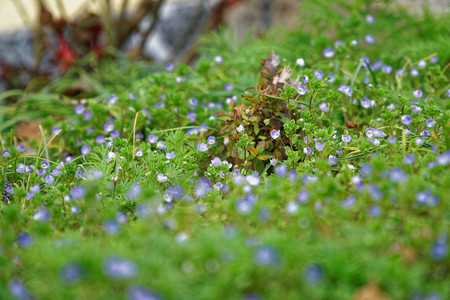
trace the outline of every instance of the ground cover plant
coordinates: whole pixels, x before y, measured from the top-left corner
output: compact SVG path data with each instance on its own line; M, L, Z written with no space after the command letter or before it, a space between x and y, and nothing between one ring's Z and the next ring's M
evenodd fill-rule
M5 107L2 118L39 109L40 103L52 103L51 115L42 121L38 140L19 140L14 131L16 119L2 126L0 230L0 299L435 299L446 299L450 295L449 224L449 86L448 65L450 57L448 16L413 16L401 11L368 5L366 1L342 2L330 7L328 1L306 1L302 7L310 13L302 17L301 28L292 32L274 31L266 36L237 43L226 30L204 37L200 60L192 66L170 64L161 67L122 60L101 63L91 74L82 74L92 90L88 98L58 97L58 91L80 80L76 68L38 94L18 93L20 105Z

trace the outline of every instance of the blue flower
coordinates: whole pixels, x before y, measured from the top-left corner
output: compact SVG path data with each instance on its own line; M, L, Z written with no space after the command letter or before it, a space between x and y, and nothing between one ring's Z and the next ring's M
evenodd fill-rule
M318 151L322 151L325 147L325 142L323 142L321 143L316 141L315 143L315 147Z
M203 152L204 152L208 151L208 147L206 143L199 143L197 147L198 151Z
M442 260L447 256L448 252L448 240L446 236L445 235L441 235L433 244L430 250L431 257L435 260L438 261Z
M407 154L409 155L405 155L404 159L403 157L403 161L406 165L410 165L414 163L415 159L414 155L412 154Z
M137 272L137 268L134 262L130 260L125 259L118 257L110 257L105 260L103 266L103 270L105 275L112 279L124 279L131 278L135 277Z
M159 295L142 286L134 285L128 289L127 294L127 299L130 300L162 300L163 298Z
M305 66L305 62L303 58L299 58L296 60L296 64L300 67L304 67Z
M84 155L88 155L91 151L91 147L88 145L83 145L81 148L81 154Z
M423 92L422 91L418 89L417 91L416 89L413 93L413 95L415 98L419 98L423 96Z
M331 58L335 55L335 51L330 47L327 47L323 52L323 56L326 58Z
M324 274L323 268L318 264L314 263L312 264L307 265L304 271L304 278L308 285L314 286L318 285L322 281Z
M3 151L2 149L2 156L5 157L9 157L10 155L10 151L8 149L4 149Z
M273 129L270 133L270 135L273 139L277 139L280 135L280 130Z
M412 121L412 119L410 115L403 115L401 118L402 123L405 125L410 125Z
M307 91L307 87L303 85L299 85L299 87L297 89L298 94L301 95L305 95Z
M280 259L278 251L275 248L271 246L264 246L257 248L254 253L253 259L256 264L262 266L274 266L278 263Z
M365 41L369 44L374 44L375 42L375 37L371 34L367 34L365 37Z
M321 111L325 113L329 111L329 109L326 102L322 102L319 106L321 110Z
M48 176L47 174L44 178L44 182L49 185L53 184L55 179L54 178L53 176L49 174Z
M117 235L121 230L120 224L114 219L109 219L103 223L102 228L105 233L109 235Z
M72 199L75 200L79 200L85 196L85 191L83 187L79 185L77 185L72 188L71 187L70 194Z
M80 281L84 276L85 271L81 264L80 264L76 262L69 262L67 263L66 263L60 268L59 273L60 280L64 283L70 285Z

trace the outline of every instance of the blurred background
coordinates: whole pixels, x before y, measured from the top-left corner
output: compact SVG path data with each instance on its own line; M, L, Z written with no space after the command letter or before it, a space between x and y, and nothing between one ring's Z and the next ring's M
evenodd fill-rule
M35 87L41 87L54 78L60 77L73 65L82 63L89 55L97 60L118 55L124 55L132 59L151 60L163 63L174 62L192 63L196 58L196 47L199 36L207 32L223 27L229 28L237 40L242 39L249 35L262 35L265 31L281 25L285 28L295 28L303 12L298 9L301 0L117 0L0 0L0 92L14 88L25 89L32 79ZM419 15L425 6L435 13L449 12L450 7L449 0L402 0L388 1L378 1L388 5L402 6Z

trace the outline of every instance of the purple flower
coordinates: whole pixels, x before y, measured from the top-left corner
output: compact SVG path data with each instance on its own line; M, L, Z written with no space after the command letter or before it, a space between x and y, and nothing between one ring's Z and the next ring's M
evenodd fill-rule
M117 103L118 99L118 98L115 94L111 94L108 99L108 101L110 104L114 104Z
M196 122L195 121L197 117L197 113L196 115L194 112L190 112L187 114L187 118L191 120L192 122Z
M430 132L427 130L425 130L421 132L420 135L423 136L430 136Z
M110 132L114 130L114 124L111 122L106 122L103 127L104 131L106 132Z
M320 107L321 111L325 113L329 111L329 109L326 102L322 102L319 107Z
M315 143L315 147L318 151L322 151L325 147L325 142L323 142L321 143L316 141Z
M43 160L41 163L41 168L44 169L44 170L49 168L50 164L50 162L46 160Z
M351 97L353 93L353 91L350 86L343 84L342 84L338 87L338 91L345 94L346 96Z
M373 205L369 208L369 212L372 217L378 217L381 213L381 208L377 205Z
M308 202L309 198L309 192L307 190L303 190L299 192L297 196L297 201L301 203L305 203Z
M407 165L412 165L414 163L415 159L414 155L410 154L406 155L405 156L403 159L403 162Z
M418 204L423 205L434 206L438 204L439 204L440 200L438 196L433 195L433 193L429 190L425 190L416 194L416 199L418 203Z
M418 89L417 91L416 89L413 93L413 95L415 98L419 98L423 96L423 92L422 91Z
M411 68L410 73L413 77L418 77L419 75L419 73L417 69L413 68Z
M128 289L127 294L127 299L130 300L162 300L162 297L159 295L142 286L134 285Z
M209 192L212 186L211 182L206 178L199 178L196 183L194 189L194 194L197 198L201 198L205 197L208 192Z
M368 187L368 191L370 195L373 200L377 201L382 199L383 195L377 184L370 184Z
M375 22L375 17L371 15L367 15L366 18L366 22L369 24L374 24Z
M432 128L435 124L435 120L431 118L430 118L426 120L426 125L428 128Z
M302 82L305 84L309 82L309 79L307 75L304 75L302 78Z
M170 159L168 160L175 158L175 154L172 150L172 152L165 153L167 154L165 155L166 159Z
M207 138L207 142L210 146L211 145L215 144L216 140L216 137L214 136L210 136Z
M175 67L176 66L172 63L167 63L165 66L166 71L169 72L173 71Z
M216 157L215 158L211 160L211 165L215 166L219 166L221 163L221 162L220 158Z
M133 93L129 93L129 100L135 100L136 99L136 95Z
M255 263L258 265L263 266L273 266L277 264L279 260L279 254L276 250L276 249L270 246L262 246L255 250L253 258Z
M386 108L391 111L395 109L395 105L392 103L390 103Z
M447 256L448 252L448 240L446 236L445 235L441 235L433 244L430 251L431 256L434 260L438 261L442 260Z
M253 203L246 197L240 199L235 203L235 207L238 213L242 215L248 215L252 212L253 208Z
M85 196L85 190L82 186L78 185L72 187L70 191L71 198L74 200L79 200Z
M203 152L208 151L208 147L206 143L199 143L197 147L197 149L201 152Z
M303 152L307 155L311 154L312 151L310 147L305 147L304 149L303 147Z
M66 263L60 268L59 273L60 280L66 284L70 285L75 283L79 281L83 278L84 274L84 270L82 266L79 263L75 262L68 262L70 263Z
M63 173L59 167L57 167L52 171L51 175L55 176L56 177Z
M166 148L165 143L163 141L159 141L158 143L157 141L157 147L158 149L163 150Z
M305 268L304 273L304 278L307 284L311 286L315 286L319 284L322 281L324 274L323 268L318 264L313 263L315 264L310 264Z
M39 184L37 184L30 187L30 192L35 193L39 193L41 189Z
M321 80L323 78L324 74L322 70L316 70L314 73L314 75L317 80Z
M251 186L255 186L259 185L260 181L259 174L257 173L253 173L251 174L246 176L246 180Z
M223 62L223 57L219 55L218 55L214 57L214 60L216 64L222 64Z
M81 179L84 175L84 174L79 168L75 173L75 178L77 179Z
M303 58L299 58L296 60L296 64L300 67L304 67L305 66L305 62Z
M55 179L54 178L52 175L46 175L44 179L44 182L49 185L53 184Z
M422 146L424 144L424 140L421 138L416 138L415 140L415 144L418 146Z
M335 55L335 51L330 47L327 47L323 52L323 56L326 58L331 58Z
M81 154L83 155L87 155L91 152L91 148L90 146L86 144L87 145L83 145L81 148Z
M25 164L21 163L20 162L17 166L16 171L18 173L22 173L24 172L26 168Z
M307 91L307 87L303 85L299 85L299 87L297 89L298 94L301 95L305 95Z
M402 182L406 180L407 180L408 176L403 169L402 169L398 167L394 167L389 173L389 180L390 178L391 182L398 183Z
M391 136L386 140L391 144L397 143L396 142L396 137L395 136Z
M96 144L101 145L99 144L104 144L106 141L105 137L102 135L98 135L96 138Z
M26 248L30 247L33 243L34 241L32 237L26 232L22 232L17 238L17 240L20 246Z
M36 298L29 293L25 286L20 280L16 279L13 279L8 282L8 288L10 293L18 300L35 300Z
M375 37L371 34L367 34L365 37L365 41L369 44L374 44L375 42Z
M44 207L42 206L33 214L32 218L37 221L40 222L45 222L49 220L50 218L50 214L48 210Z
M226 83L224 86L224 90L228 92L232 91L234 89L234 85L231 83Z
M352 139L350 135L348 134L344 134L346 135L342 135L342 141L347 145Z
M426 61L424 60L420 60L417 64L418 67L422 69L423 68L426 66Z
M439 56L435 55L433 56L429 59L430 63L433 63L434 64L438 62L438 57Z
M148 137L148 141L150 144L154 144L158 141L158 137L154 134L150 134Z
M327 76L327 78L330 78L326 81L329 83L331 83L335 82L336 78L335 74L333 73L329 73Z
M127 193L126 196L128 200L134 200L138 198L141 194L142 192L142 188L140 184L133 184Z
M157 176L157 180L162 183L167 181L168 177L166 176L162 173L158 173Z
M370 108L371 106L371 101L365 96L359 101L361 102L361 106L366 109Z
M114 219L109 219L103 223L102 228L105 233L109 235L117 235L121 230L120 224Z
M437 157L437 161L438 165L443 166L448 165L450 161L450 151L448 151L446 152L440 153Z
M384 64L381 69L383 73L388 74L390 74L391 73L393 69L392 66L385 64Z
M270 133L270 134L273 139L277 139L280 135L280 130L273 129Z
M282 163L282 164L277 165L275 168L275 173L278 177L282 177L282 176L286 175L287 171L287 169L286 165Z
M346 209L350 208L356 203L356 199L355 196L351 195L346 198L341 202L341 206Z
M137 272L137 268L134 262L130 260L125 259L118 257L110 257L104 261L103 270L105 275L112 279L122 279L131 278L135 277Z
M190 98L189 100L189 104L190 106L194 106L194 107L198 105L198 100L195 98Z
M10 151L8 149L4 149L3 151L2 149L2 156L5 157L9 157L10 155Z
M412 119L410 115L405 115L401 117L401 120L404 125L410 125L412 121Z
M79 115L83 114L83 113L85 109L85 107L81 104L80 104L76 106L74 110L75 112L75 114Z
M142 157L143 155L143 151L140 147L139 149L135 151L135 156L138 157Z
M240 133L245 129L243 125L241 125L243 124L239 125L236 129L237 132Z

